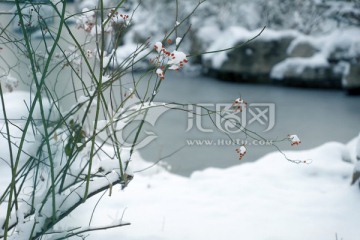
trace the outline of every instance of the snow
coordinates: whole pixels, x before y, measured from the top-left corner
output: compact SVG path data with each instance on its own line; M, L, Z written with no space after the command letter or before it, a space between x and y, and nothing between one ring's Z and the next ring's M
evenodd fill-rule
M222 35L222 33L218 26L214 24L210 24L212 25L207 25L199 29L199 30L196 34L199 39L202 43L203 44L208 47L209 45L215 41L218 37ZM206 21L209 22L209 20Z
M113 155L113 147L103 145L104 153L99 153L99 159L94 159L94 170L103 169L110 174L90 186L90 193L104 186L112 188L112 194L106 194L96 207L99 197L95 197L83 204L61 222L55 226L54 230L67 229L79 226L89 226L81 229L131 222L132 226L91 233L88 239L205 239L209 240L222 238L229 239L335 239L335 234L344 239L357 239L360 233L358 226L360 216L353 214L360 211L360 193L358 187L349 185L354 167L353 161L344 162L344 158L360 157L360 136L347 145L331 142L311 150L285 153L291 159L312 159L311 164L291 164L278 152L271 153L255 162L244 164L226 169L211 168L193 173L189 178L181 177L170 173L160 166L147 162L137 153L132 156L131 164L125 173L136 176L125 190L121 190L121 186L112 186L118 179L118 174L113 170L118 168L118 162L108 158ZM273 77L282 78L282 72L294 66L299 73L307 66L328 65L327 59L335 49L341 49L340 53L343 58L350 58L360 53L360 31L354 29L345 31L336 31L326 38L304 37L293 31L266 31L259 37L270 40L288 36L299 36L289 48L290 52L299 42L308 41L320 51L311 58L296 58L288 59L276 66L273 71ZM210 45L207 51L212 51L232 47L257 35L261 30L250 31L240 27L231 27L223 32L216 26L208 26L202 32L204 41ZM7 115L15 125L21 125L20 120L26 117L31 98L26 92L5 93ZM142 58L140 45L131 42L104 56L104 66L108 65L113 58L119 63ZM82 186L77 188L71 188L68 193L56 195L60 214L79 202L86 189ZM4 191L10 180L9 151L5 147L0 149L0 192ZM20 203L20 209L16 214L20 225L14 232L14 238L22 233L31 231L32 221L24 218L29 209L27 205ZM39 222L45 222L52 214L52 200L50 196L43 204L36 206L36 212L33 217ZM32 136L30 132L24 150L31 156L36 156L36 151L42 140L41 134ZM168 61L169 69L178 69L181 64L188 61L185 53L173 50L172 59ZM219 68L227 59L226 51L210 55L205 55L205 59L210 60L215 68ZM94 24L93 13L88 12L78 22L81 28L90 31ZM40 183L36 197L40 200L48 185L49 174L44 170L40 175L47 183ZM9 91L16 87L18 80L9 75L2 83L10 84ZM130 160L130 149L121 148L121 157L125 162ZM147 101L144 105L134 106L139 110L157 106ZM69 55L69 61L81 64L77 53ZM10 126L13 137L21 136L21 129ZM0 208L0 225L4 224L5 203ZM1 122L3 136L0 140L3 146L7 146L4 131L4 121ZM100 130L110 123L106 120L101 120L96 124ZM289 135L292 144L299 144L300 140L297 135ZM238 150L241 159L248 150L242 145ZM84 103L89 100L89 96L80 96L78 103ZM77 168L81 169L85 164L80 155ZM67 139L66 134L58 130L59 139ZM160 68L155 71L159 77L164 77L164 72ZM25 184L24 192L19 193L22 198L29 194ZM35 120L40 117L40 112L37 108L33 116ZM45 109L51 109L51 104L45 99ZM52 147L56 148L56 139L50 139ZM91 213L95 213L93 221L88 225ZM103 82L110 81L110 76L103 76ZM75 176L81 170L72 169ZM60 164L55 167L55 172L59 172ZM183 39L177 37L176 46ZM74 180L69 177L65 185ZM88 50L87 54L90 58L93 54ZM157 42L157 51L162 48ZM243 103L243 99L237 99L238 103ZM39 226L34 232L40 231ZM37 212L41 207L43 212Z
M236 151L239 155L239 160L241 160L246 153L247 150L245 146L243 146L245 145L241 146L237 149L236 150Z
M288 58L281 62L275 65L272 69L270 74L271 78L276 79L283 79L287 71L292 71L298 74L299 75L304 72L304 71L307 67L312 68L321 67L325 67L329 65L328 61L327 60L323 54L316 54L313 56L308 58L304 58L298 57Z
M162 69L158 68L156 71L156 73L160 79L163 79L164 77L164 73Z
M174 50L171 54L170 60L169 60L167 64L172 65L181 65L183 63L189 62L188 61L186 57L186 54L182 52Z
M358 56L360 53L360 29L356 28L348 28L344 29L337 29L330 33L319 36L314 36L300 35L293 41L289 47L288 52L292 50L296 45L300 43L305 42L309 43L319 50L325 57L330 57L330 54L336 52L334 51L339 50L339 53L343 56L337 56L343 58L350 58Z
M7 75L3 77L0 77L0 83L3 83L6 89L10 92L11 92L17 87L19 82L17 78L14 77L10 74Z
M184 18L192 12L198 1L186 0L180 1L178 21L174 23L174 19L168 18L176 11L174 2L168 1L160 1L148 0L138 6L137 1L126 1L129 7L119 8L120 14L130 14L131 18L131 26L124 34L124 44L121 48L119 62L131 54L127 49L135 49L134 46L147 42L148 38L160 40L164 38L164 33L170 32L175 26L180 37L184 34L189 24L191 24L191 34L182 40L182 48L187 49L190 54L196 54L211 50L217 50L233 46L239 42L245 41L257 35L262 27L266 25L267 29L259 38L275 37L283 35L288 36L298 36L304 40L307 34L320 36L316 41L321 45L329 45L331 41L321 36L330 35L339 38L338 42L348 49L349 55L356 55L352 48L347 48L347 43L353 39L359 39L356 28L350 26L357 25L355 18L353 23L348 22L359 12L356 3L331 1L325 2L315 0L299 1L285 1L243 0L243 4L239 4L236 0L206 0L187 21L183 22ZM227 58L226 52L204 56L210 61L213 68L218 70ZM91 9L96 5L97 0L82 0L79 6ZM80 24L85 25L85 30L89 17L91 21L91 14L88 14L79 19ZM103 4L111 9L114 5L114 1L107 1ZM352 29L342 37L341 32L345 29ZM295 61L287 65L292 68L300 61ZM273 73L276 78L281 78L282 74ZM134 16L131 12L136 9ZM122 20L121 15L116 18ZM299 64L306 64L305 60Z
M113 59L113 56L115 52L114 48L111 53L105 56L105 52L104 51L103 62L103 67L107 67L112 59Z
M297 36L291 43L287 51L289 55L294 50L297 45L304 43L308 44L318 51L312 56L307 58L299 57L290 57L279 63L274 66L271 72L271 77L279 80L283 79L287 71L293 71L300 75L306 68L313 68L329 66L329 59L332 58L348 60L357 56L360 55L360 29L356 28L349 28L345 29L338 29L328 34L320 36L310 36L299 34ZM342 64L338 64L333 70L346 75L348 71L347 63L343 62Z
M219 35L220 34L216 35L216 39L205 52L217 51L223 49L231 48L248 40L254 37L260 33L262 29L257 29L253 31L250 31L242 27L233 26L235 27L230 27ZM295 36L299 34L295 31L288 30L280 31L276 31L269 29L267 29L257 38L267 41L281 38L289 36ZM216 53L203 55L203 59L211 63L212 68L216 69L220 69L224 62L228 59L227 55L227 51L223 51ZM213 31L216 32L215 28Z
M344 29L337 29L329 33L319 36L313 36L305 35L297 31L289 30L283 30L279 31L270 29L267 29L255 40L268 41L289 37L294 38L287 50L289 57L275 65L272 69L271 74L271 78L282 80L285 76L286 72L290 71L299 74L303 74L304 70L309 68L328 67L330 64L329 59L334 58L339 60L347 61L359 55L360 55L360 29L356 28L346 28ZM199 38L205 46L211 44L204 52L208 52L231 48L252 38L259 33L261 29L251 31L239 26L230 27L223 31L218 30L215 26L206 26L201 31L212 34L200 34ZM228 60L227 51L203 55L203 60L214 69L221 69L224 62ZM315 54L310 57L290 57L291 52L300 44L307 44L314 48ZM347 63L343 62L336 65L335 71L346 76L348 69ZM253 52L247 52L249 56Z
M162 50L163 46L161 42L157 42L154 44L154 48L159 54Z
M341 161L341 151L348 151L347 147L343 144L331 142L312 150L299 152L287 152L288 156L314 159L313 163L309 165L298 165L287 163L279 153L272 153L257 161L226 169L219 169L211 168L195 173L189 178L180 177L167 172L158 167L151 173L137 174L125 191L113 190L113 195L104 197L100 203L93 224L98 226L106 221L110 224L115 219L123 216L123 220L131 222L131 226L91 234L89 239L109 238L134 239L217 239L221 238L232 239L287 239L335 239L335 234L344 239L355 240L360 235L360 230L357 226L360 217L354 213L360 211L360 193L358 187L350 187L349 183L353 165ZM85 216L89 214L88 207L83 207L77 214L73 214L69 221L77 223ZM143 162L140 157L133 162Z
M298 136L296 135L289 135L289 140L290 140L292 145L297 145L301 143L301 142Z
M181 44L182 38L178 37L177 37L176 40L176 46L179 46L180 42Z
M110 79L111 81L111 76L109 75L104 75L106 76L102 76L102 82L105 83L109 81Z
M91 10L87 9L89 8L85 8L81 10L82 14L82 15L76 19L77 28L81 28L88 32L91 32L93 28L96 23L96 20L95 15L96 17L95 11Z
M35 96L23 91L14 91L12 92L4 93L4 102L12 104L6 104L5 109L6 107L7 118L13 122L17 124L23 121L28 114L31 104ZM43 106L45 111L44 113L50 120L54 120L56 117L55 115L50 113L50 108L51 110L52 105L47 99L43 98ZM41 119L40 108L37 103L32 117L35 120ZM0 116L1 122L4 117L2 107L0 107ZM3 123L0 124L3 125ZM4 131L4 129L1 130Z
M88 101L90 98L89 96L85 96L83 95L79 97L78 102L80 104L82 104Z
M360 234L358 226L360 216L355 213L360 211L360 192L356 184L350 187L351 176L354 165L343 160L344 155L355 156L359 143L358 137L346 145L333 141L311 150L286 152L287 157L294 159L312 159L312 164L293 164L286 161L280 152L271 153L256 161L225 169L210 168L195 172L188 178L178 176L167 171L159 165L148 168L154 164L146 162L137 152L133 155L128 173L135 177L124 191L120 186L112 186L112 195L105 194L94 212L93 219L89 227L89 219L100 196L94 197L81 206L55 226L54 230L68 229L80 226L92 228L102 226L131 222L130 226L89 233L89 239L125 239L129 240L152 239L205 239L209 240L223 238L230 240L242 238L255 240L274 239L280 240L284 239L301 240L335 239L335 234L346 240L356 240ZM28 99L26 92L5 93L10 116L14 118L22 116L27 112L22 99ZM57 203L63 202L58 211L66 209L79 200L79 196L83 195L84 187L79 187L70 195L58 195ZM100 161L94 161L94 169L101 167L107 171L117 167L117 161L109 159L105 153L100 153L99 157ZM0 161L0 192L4 190L10 178L10 169L4 161ZM106 186L118 178L117 173L113 172L90 187L91 192L102 186ZM51 197L44 206L45 216L51 216ZM121 152L121 159L130 159L129 149L124 148ZM19 230L26 232L30 229L30 221L20 225ZM4 219L5 205L0 205L0 223ZM110 155L113 150L112 146L104 145L103 150ZM1 148L0 155L6 160L8 153L6 148ZM17 213L22 220L26 208ZM1 144L6 147L6 139L0 138ZM36 216L38 221L46 221L45 217Z
M128 67L130 63L139 61L140 60L144 58L148 52L149 51L145 51L144 47L134 43L129 43L124 45L120 46L116 49L114 66L121 66Z

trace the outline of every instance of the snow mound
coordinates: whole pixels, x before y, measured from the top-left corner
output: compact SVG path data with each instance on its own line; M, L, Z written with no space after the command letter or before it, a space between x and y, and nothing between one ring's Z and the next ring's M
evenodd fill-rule
M357 225L360 217L353 213L360 211L360 193L357 187L350 187L350 178L354 165L342 161L343 152L348 151L348 147L340 143L332 142L308 151L286 153L289 158L312 159L313 163L309 165L298 165L287 162L280 153L272 153L255 162L244 164L227 169L220 169L210 168L203 171L196 172L189 178L180 177L161 170L158 174L145 175L137 174L126 191L114 191L113 197L105 197L98 206L99 210L95 214L93 225L111 223L114 219L121 218L132 223L129 227L102 232L92 233L88 239L110 238L137 239L217 239L221 238L232 239L244 238L257 240L270 239L286 239L303 240L334 239L336 234L343 239L354 240L359 236L360 231ZM81 209L69 219L75 223L81 220L77 216L83 217L90 214L89 207L96 203L96 199L90 205ZM138 158L136 161L144 162Z

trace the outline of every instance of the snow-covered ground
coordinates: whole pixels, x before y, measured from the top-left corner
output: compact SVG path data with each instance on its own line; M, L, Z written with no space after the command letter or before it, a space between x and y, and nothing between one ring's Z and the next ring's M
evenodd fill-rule
M348 145L332 142L311 150L299 152L288 152L287 155L294 158L312 159L313 163L309 165L297 165L287 162L280 153L272 153L253 163L248 163L226 169L210 168L200 172L196 172L189 178L180 177L169 173L157 167L138 174L124 191L116 190L111 197L106 195L100 203L95 213L93 225L103 225L123 216L124 222L131 222L130 226L90 234L89 240L102 238L115 239L225 239L253 239L266 240L297 239L301 240L336 239L352 240L359 239L360 230L358 226L360 206L360 192L358 186L350 186L353 165L343 161L348 155L348 151L354 152L355 140ZM78 210L76 214L72 214L69 220L78 223L91 215L90 204ZM147 165L139 157L136 164ZM92 205L98 200L94 199Z
M312 164L297 165L286 161L279 152L271 153L255 162L249 163L226 169L209 168L203 171L193 173L190 178L181 177L170 173L158 166L143 170L152 165L137 154L133 159L132 166L135 176L126 189L121 191L119 186L113 188L111 197L106 193L95 209L91 226L104 226L118 221L131 222L131 226L90 233L88 239L126 239L130 240L151 239L169 239L174 240L179 239L225 239L280 240L284 239L301 240L335 239L354 240L359 239L360 233L359 223L360 219L360 192L357 185L350 186L353 164L343 161L351 159L355 161L355 153L356 139L346 145L335 142L327 143L315 149L299 152L286 152L287 156L293 159L312 159ZM82 205L56 226L57 230L70 228L81 225L87 226L91 215L100 195ZM4 161L0 161L0 191L4 190L7 175ZM19 97L8 103L7 108L14 109L23 101ZM7 152L5 147L0 150L1 157L6 159ZM6 142L2 137L1 145L6 147ZM1 218L5 214L1 208ZM105 147L106 152L112 149Z

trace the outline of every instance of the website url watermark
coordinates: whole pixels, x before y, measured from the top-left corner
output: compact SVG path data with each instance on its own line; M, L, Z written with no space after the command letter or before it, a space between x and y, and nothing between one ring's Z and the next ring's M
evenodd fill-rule
M272 140L259 140L229 139L187 139L186 141L186 145L189 146L238 146L242 145L253 146L269 146L273 145L274 141Z

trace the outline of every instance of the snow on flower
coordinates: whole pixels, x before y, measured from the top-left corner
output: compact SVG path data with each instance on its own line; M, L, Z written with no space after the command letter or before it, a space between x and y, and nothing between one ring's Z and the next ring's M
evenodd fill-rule
M183 67L185 63L188 63L187 55L183 52L175 50L171 52L166 49L163 45L162 42L156 42L154 45L154 49L158 54L158 55L155 59L150 59L150 62L156 66L159 67L156 72L159 77L160 77L162 81L164 78L165 73L166 69L172 70L176 70L177 71ZM180 38L176 38L177 44L180 44L181 40ZM172 41L168 41L169 45Z
M247 102L243 101L245 100L241 98L237 98L237 100L236 98L232 105L233 107L234 109L235 107L235 113L237 110L241 110L239 111L242 112L242 107L245 106L245 107L247 106Z
M163 44L161 42L157 42L154 44L154 48L159 54L161 52L163 48Z
M133 98L134 94L134 90L131 88L129 88L127 92L124 93L124 97L126 97Z
M180 67L176 65L172 65L168 68L171 70L176 70L177 72L180 68Z
M86 50L86 57L89 59L93 57L93 51L89 50Z
M241 160L244 155L245 155L247 150L245 146L243 145L241 146L240 147L236 149L236 151L239 155L239 160Z
M114 24L115 25L123 26L125 27L129 25L129 15L123 14L120 13L113 8L110 11L108 14L108 19L103 23L107 22L108 23L105 27L105 31L108 32L112 32Z
M169 65L182 65L183 63L187 63L188 61L185 53L178 51L174 50L171 54L170 56L170 60L168 62Z
M295 145L297 145L301 143L301 142L298 136L296 135L288 135L288 139L290 140L292 146Z
M82 11L82 15L76 20L76 24L78 29L83 29L87 32L91 32L93 28L95 25L96 19L95 15L95 11L91 11L87 8L84 8Z
M158 78L159 76L161 80L164 80L164 73L162 69L160 68L159 67L156 71L156 73L158 76Z
M114 23L125 22L125 24L128 19L129 19L129 15L123 14L120 13L116 11L115 13L115 9L111 9L109 13L108 14L109 19L111 17L110 21Z

